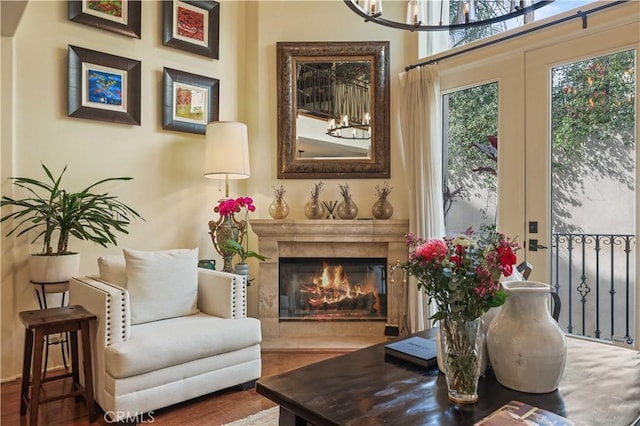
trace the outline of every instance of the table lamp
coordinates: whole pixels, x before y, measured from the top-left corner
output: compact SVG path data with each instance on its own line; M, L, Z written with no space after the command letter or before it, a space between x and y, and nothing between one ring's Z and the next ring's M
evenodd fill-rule
M225 179L225 198L229 198L229 179L245 179L250 177L249 157L248 146L247 127L245 123L235 122L218 121L209 123L206 127L206 147L204 177L211 178Z
M225 179L225 200L229 200L229 179L245 179L250 177L248 148L247 125L237 122L210 122L206 128L206 147L204 177L211 178ZM247 222L243 220L237 221L232 212L231 214L221 215L219 219L209 221L210 235L215 249L223 258L224 262L223 271L232 272L231 262L234 255L234 252L225 247L226 240L230 239L242 244L246 233Z

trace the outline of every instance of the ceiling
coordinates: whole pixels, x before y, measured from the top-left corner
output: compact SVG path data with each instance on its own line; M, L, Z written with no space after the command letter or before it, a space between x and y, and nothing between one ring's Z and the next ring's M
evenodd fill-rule
M0 14L1 18L0 25L0 32L2 36L12 37L15 33L28 1L29 0L0 0Z

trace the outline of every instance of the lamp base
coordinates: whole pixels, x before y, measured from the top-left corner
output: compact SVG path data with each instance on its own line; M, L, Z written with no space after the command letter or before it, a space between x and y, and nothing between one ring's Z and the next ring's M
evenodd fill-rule
M215 249L222 257L224 262L222 270L226 272L234 272L232 262L235 253L224 248L224 244L226 240L233 240L241 244L243 241L246 234L246 221L237 221L233 214L221 216L217 221L209 221L208 226L209 224L210 234Z

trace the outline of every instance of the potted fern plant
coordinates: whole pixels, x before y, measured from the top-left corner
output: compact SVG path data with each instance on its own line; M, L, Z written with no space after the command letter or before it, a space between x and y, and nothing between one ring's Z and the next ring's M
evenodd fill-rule
M81 240L89 240L106 247L110 244L117 244L116 233L128 233L126 229L130 222L130 218L141 218L137 212L108 193L93 192L98 185L113 181L129 181L132 177L119 177L102 179L77 192L70 192L60 187L67 165L56 178L44 164L41 164L48 180L44 181L25 177L10 177L14 185L26 191L27 195L23 198L1 197L0 208L13 207L12 211L2 216L0 222L12 219L15 223L6 236L14 235L19 236L29 232L37 232L31 242L43 239L42 251L31 255L29 261L31 281L37 283L63 283L79 272L79 254L69 250L68 244L71 236Z

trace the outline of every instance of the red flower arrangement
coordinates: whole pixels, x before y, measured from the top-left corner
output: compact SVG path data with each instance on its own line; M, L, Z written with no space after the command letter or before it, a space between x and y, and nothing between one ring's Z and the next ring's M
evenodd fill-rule
M470 320L478 318L490 308L502 305L506 298L499 281L501 276L510 276L513 271L513 266L517 261L516 252L520 247L515 241L496 231L495 227L483 226L476 236L471 230L462 235L426 240L407 233L406 242L410 252L408 261L402 266L405 271L417 278L419 289L423 290L438 307L438 311L430 318L437 320L448 318Z
M240 212L242 208L246 208L248 212L254 212L256 208L253 204L253 199L249 197L239 197L235 199L227 199L221 200L218 204L213 210L218 213L222 216L226 216L233 215Z

